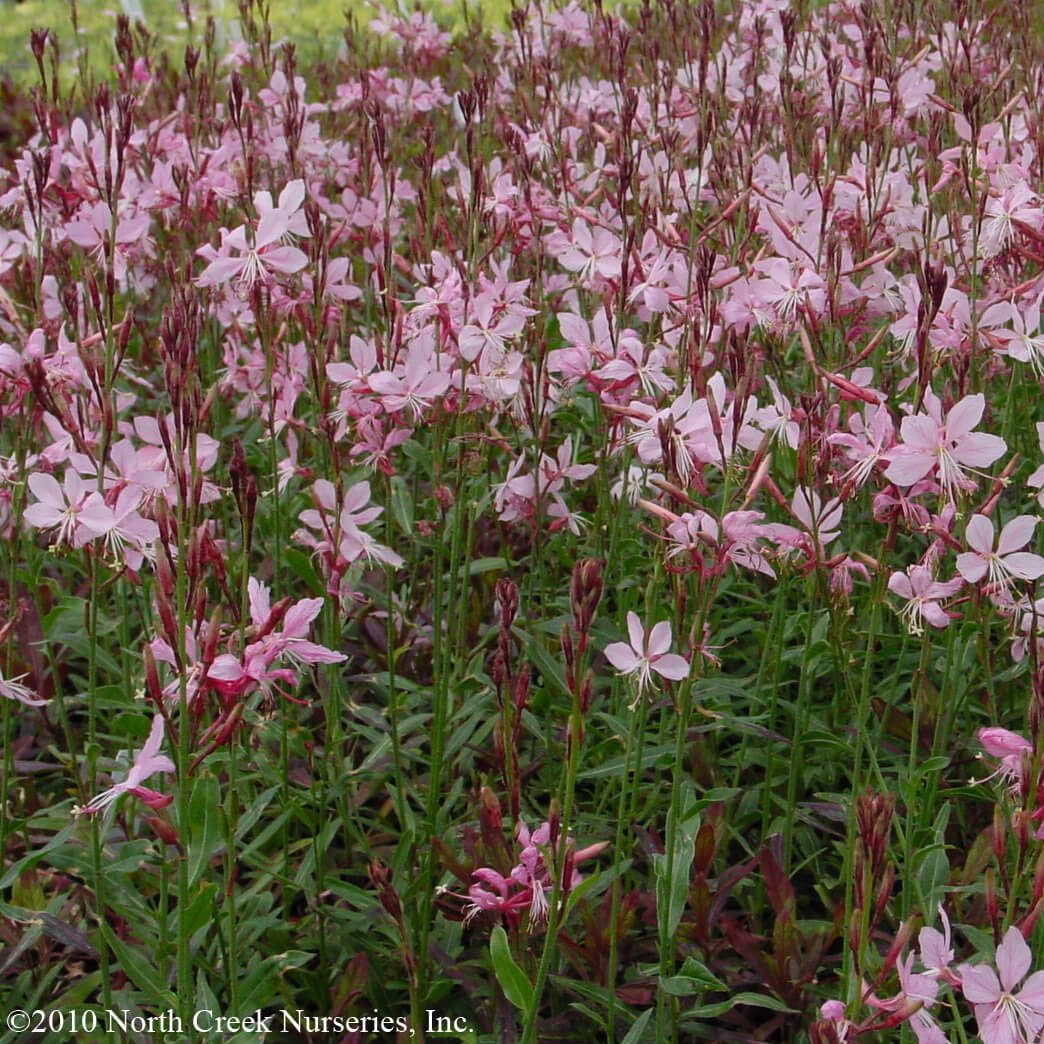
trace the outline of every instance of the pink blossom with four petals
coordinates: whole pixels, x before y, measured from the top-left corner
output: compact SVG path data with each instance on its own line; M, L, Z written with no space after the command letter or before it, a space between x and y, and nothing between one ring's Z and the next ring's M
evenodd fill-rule
M666 621L659 622L647 631L636 613L628 611L627 622L630 644L622 642L612 643L604 649L606 657L622 676L635 675L639 698L649 685L653 671L665 678L678 681L688 676L689 664L682 656L666 652L671 646L672 635L671 624Z
M957 556L957 569L968 582L977 583L985 577L989 584L1007 588L1014 580L1035 580L1044 574L1044 558L1033 553L1020 551L1031 540L1038 520L1031 515L1021 515L1013 519L1003 527L995 550L995 532L992 520L986 516L976 513L968 522L965 534L967 543L972 550Z
M1007 931L996 953L996 971L987 964L961 965L959 970L962 993L974 1006L976 1019L983 1044L1029 1044L1038 1040L1044 1025L1044 971L1039 971L1029 976L1020 990L1015 989L1031 969L1032 957L1030 949L1018 928L1012 925Z
M985 409L985 398L982 394L968 395L953 406L944 419L938 398L929 391L925 397L926 413L905 417L900 426L901 444L883 456L890 462L884 477L900 486L910 486L936 471L938 480L946 496L952 500L956 489L967 489L973 486L964 469L987 468L1003 455L1007 447L1003 439L999 436L973 431L981 420Z

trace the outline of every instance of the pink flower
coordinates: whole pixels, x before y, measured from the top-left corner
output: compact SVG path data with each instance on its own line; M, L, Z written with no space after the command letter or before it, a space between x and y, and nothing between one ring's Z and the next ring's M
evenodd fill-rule
M572 228L572 241L567 240L557 254L559 263L571 272L577 273L578 280L582 283L590 282L596 275L608 279L618 278L622 271L622 245L618 237L606 228L595 226L593 230L583 219L575 218Z
M1032 553L1018 551L1031 540L1038 519L1028 515L1020 515L1006 524L1001 532L996 551L994 548L994 525L989 517L976 513L969 521L966 528L966 541L973 550L957 556L957 569L968 582L977 584L985 575L989 583L1005 587L1017 579L1034 580L1044 574L1044 558Z
M913 972L914 956L911 952L907 957L897 962L897 970L900 982L900 992L892 998L881 1000L870 994L867 998L868 1004L880 1010L896 1012L896 1017L908 1020L919 1044L947 1044L946 1038L928 1010L937 1000L938 982L932 975Z
M965 474L964 468L982 468L991 465L1006 451L1006 443L998 436L972 431L981 420L985 407L985 397L981 394L967 396L954 406L943 421L939 399L930 393L924 398L928 413L905 417L900 425L902 444L883 456L890 463L885 473L886 479L901 486L911 486L937 469L939 482L948 498L952 500L957 488L968 489L972 484Z
M239 696L256 685L267 695L278 680L293 686L298 681L293 669L285 667L271 667L278 659L296 666L308 664L330 664L343 662L347 656L307 640L305 636L312 622L321 610L323 602L321 598L303 599L289 606L284 601L272 608L269 587L251 577L248 581L248 596L251 620L258 637L244 649L241 659L229 653L217 656L207 673L207 679L221 692L228 696Z
M47 704L47 700L33 698L36 694L26 686L20 684L21 678L25 677L24 673L16 679L6 680L0 672L0 696L20 702L28 706L43 706Z
M943 629L949 624L950 616L939 606L940 601L958 592L964 584L958 578L945 582L935 581L929 568L922 565L913 565L905 573L893 572L888 583L888 590L906 600L906 604L899 613L912 634L923 634L922 620L939 629Z
M979 730L977 734L980 743L988 755L999 759L999 764L992 774L979 782L985 782L996 777L1009 781L1009 789L1017 794L1021 788L1024 777L1024 755L1033 755L1033 745L1021 736L1000 727L987 727Z
M197 251L211 262L195 282L201 287L218 285L235 280L235 290L242 294L247 292L258 279L268 283L272 271L289 274L299 271L308 264L308 256L297 247L283 244L284 238L293 235L308 235L307 226L298 212L304 200L304 184L298 179L289 183L280 195L279 206L273 206L268 192L259 193L254 197L260 214L256 229L248 235L247 226L240 226L230 233L222 231L222 243L217 251L208 245Z
M997 971L985 964L959 966L961 989L973 1006L983 1044L1026 1044L1037 1040L1044 1026L1044 971L1038 971L1027 979L1021 990L1015 992L1017 985L1026 975L1032 963L1031 952L1018 928L1012 926L1007 931L996 953Z
M865 415L853 414L848 422L851 433L838 433L827 436L828 444L840 446L852 464L842 477L843 481L852 482L859 488L868 480L877 464L881 461L894 440L894 430L890 414L884 405L877 406L864 411Z
M159 753L164 737L164 720L161 715L155 714L149 736L141 750L136 754L132 766L124 780L98 795L82 808L75 810L80 814L96 813L104 809L124 793L131 793L153 808L158 809L170 803L172 798L140 785L156 772L172 773L177 770L174 762L167 756Z
M630 644L620 642L610 644L605 650L606 657L621 675L636 675L639 699L651 681L651 672L655 672L665 678L677 681L689 676L689 664L681 655L667 653L673 636L670 622L662 621L646 631L636 613L628 611L627 622Z
M25 510L24 517L32 526L45 529L57 528L56 544L67 543L78 548L103 535L116 524L116 518L97 491L91 492L78 474L69 469L60 487L54 476L36 471L28 477L29 490L39 499Z
M843 507L838 499L834 498L823 504L817 492L799 486L794 495L791 507L795 516L823 547L837 538L843 511Z
M943 931L927 926L921 928L918 936L919 952L921 962L928 974L943 975L949 974L949 966L954 958L951 937L951 928L949 920L941 903L938 908L943 927Z
M404 366L394 372L380 371L369 376L369 385L373 392L380 397L383 406L390 414L409 409L415 421L419 421L434 399L444 395L450 384L450 374L439 370L434 352L418 340L413 342L407 355Z

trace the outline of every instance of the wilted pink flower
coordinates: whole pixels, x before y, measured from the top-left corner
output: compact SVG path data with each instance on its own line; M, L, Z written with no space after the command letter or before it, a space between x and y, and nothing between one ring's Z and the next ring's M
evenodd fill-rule
M606 647L605 654L610 663L623 675L636 675L639 699L651 681L651 672L655 671L663 677L676 681L688 677L689 665L681 655L668 653L672 638L671 624L662 620L646 632L636 612L628 611L627 622L630 644L621 642L613 643Z
M21 675L14 679L6 680L0 672L0 696L20 702L28 706L43 706L47 704L47 700L33 698L36 694L26 686L20 684L21 679L27 675Z
M961 989L967 999L974 1005L976 1018L983 1044L1029 1044L1037 1041L1044 1026L1044 970L1033 973L1017 993L1015 989L1031 968L1032 958L1030 949L1018 928L1012 925L1007 931L996 953L997 971L987 965L961 965L959 969Z
M143 747L135 756L133 764L124 780L98 795L82 808L75 810L82 814L95 813L104 809L124 793L131 793L151 807L157 809L169 804L172 798L142 786L143 782L156 772L170 773L176 771L175 763L167 756L160 753L164 737L164 718L159 714L155 714L149 736Z

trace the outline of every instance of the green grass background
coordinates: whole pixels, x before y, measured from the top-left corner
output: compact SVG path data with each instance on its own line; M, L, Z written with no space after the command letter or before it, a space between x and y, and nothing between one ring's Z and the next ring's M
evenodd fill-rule
M82 40L87 45L93 70L103 74L114 56L113 41L117 14L127 13L134 21L139 10L148 29L157 37L157 46L179 52L188 38L179 0L79 0L77 7ZM57 34L64 66L74 68L78 42L73 30L69 0L0 0L0 72L25 85L36 78L36 67L29 48L30 31L36 27L47 27ZM346 7L352 11L364 27L378 11L376 5L366 0L273 0L270 11L274 42L285 38L294 42L302 59L334 55L341 41ZM220 41L237 37L238 7L234 0L193 0L192 9L200 34L209 14L215 17ZM463 24L463 2L476 10L475 0L429 0L423 6L432 12L440 24L449 29ZM480 5L485 19L491 25L504 24L511 0L486 0ZM394 0L389 0L388 6L412 12L412 2L401 6Z

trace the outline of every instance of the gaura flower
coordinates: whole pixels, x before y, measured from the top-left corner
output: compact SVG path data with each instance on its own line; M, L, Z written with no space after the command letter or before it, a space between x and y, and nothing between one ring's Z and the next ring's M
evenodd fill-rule
M124 793L131 793L154 809L162 808L171 802L172 798L140 785L156 772L173 773L176 769L174 762L159 751L163 743L165 726L163 716L155 714L149 736L141 750L135 756L134 761L125 779L95 797L84 807L74 810L78 814L89 814L101 811L115 801Z
M639 699L649 685L653 671L665 678L677 681L687 677L689 670L689 663L680 655L668 653L672 638L671 624L663 620L646 631L636 613L632 611L627 613L627 622L630 644L621 642L611 644L605 648L605 656L621 675L635 675Z
M1015 989L1029 971L1032 961L1031 951L1018 928L1013 926L1008 929L996 953L997 971L987 965L961 965L959 969L962 993L974 1006L975 1014L983 1044L1027 1044L1037 1041L1044 1026L1044 970L1031 974L1019 991Z
M1044 558L1032 553L1020 551L1032 538L1038 520L1031 515L1021 515L1011 520L1002 529L996 550L994 550L994 524L987 516L976 514L969 521L966 528L966 539L971 551L957 555L957 569L968 582L976 583L986 577L989 583L1006 587L1016 579L1033 580L1044 574Z

